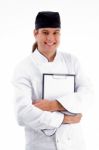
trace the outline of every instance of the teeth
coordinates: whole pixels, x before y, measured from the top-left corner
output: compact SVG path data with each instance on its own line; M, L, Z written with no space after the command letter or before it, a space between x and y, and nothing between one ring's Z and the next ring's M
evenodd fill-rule
M54 44L52 43L47 43L47 45L51 46L52 45Z
M48 46L52 46L54 44L47 44Z
M45 42L45 44L49 46L53 46L55 43L52 42L48 43Z

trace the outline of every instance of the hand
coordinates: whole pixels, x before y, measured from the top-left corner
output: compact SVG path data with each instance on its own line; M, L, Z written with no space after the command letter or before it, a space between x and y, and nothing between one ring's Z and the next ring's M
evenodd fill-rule
M64 118L63 123L67 123L71 124L75 123L79 123L82 117L82 114L80 113L76 115L71 115L73 116L69 115L64 115Z

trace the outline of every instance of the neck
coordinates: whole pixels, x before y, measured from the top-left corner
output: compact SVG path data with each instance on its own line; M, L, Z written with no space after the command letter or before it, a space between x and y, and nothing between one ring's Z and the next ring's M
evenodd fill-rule
M52 62L54 59L56 55L56 51L55 51L51 53L47 52L49 53L45 52L47 53L39 51L41 54L47 58L48 62Z
M44 55L48 60L50 62L52 62L54 59L56 55L56 51L54 54Z

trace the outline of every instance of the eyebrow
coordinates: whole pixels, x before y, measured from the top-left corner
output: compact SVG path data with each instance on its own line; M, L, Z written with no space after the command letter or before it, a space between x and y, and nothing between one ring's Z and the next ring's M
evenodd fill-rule
M59 32L61 30L59 29L57 29L52 31L56 32ZM49 30L47 29L42 29L42 31L48 31L49 33Z

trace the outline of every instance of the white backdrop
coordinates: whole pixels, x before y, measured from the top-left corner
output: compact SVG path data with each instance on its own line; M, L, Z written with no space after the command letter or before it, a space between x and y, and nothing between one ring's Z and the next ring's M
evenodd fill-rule
M86 74L87 74L92 81L95 93L92 106L89 109L88 113L83 120L83 131L85 138L87 146L87 150L99 150L99 116L98 118L99 110L99 104L98 100L99 98L98 94L99 74L98 68L99 60L98 56L99 46L99 0L35 0L8 0L10 1L5 0L1 0L0 3L0 149L5 150L7 149L12 150L17 150L19 149L24 150L25 144L24 134L24 130L22 127L18 126L15 118L14 111L14 96L13 87L11 83L12 78L14 69L17 63L25 57L31 53L32 44L34 40L32 33L34 27L34 23L35 17L38 11L46 10L59 11L61 18L62 25L61 44L59 48L62 51L70 52L78 57Z

